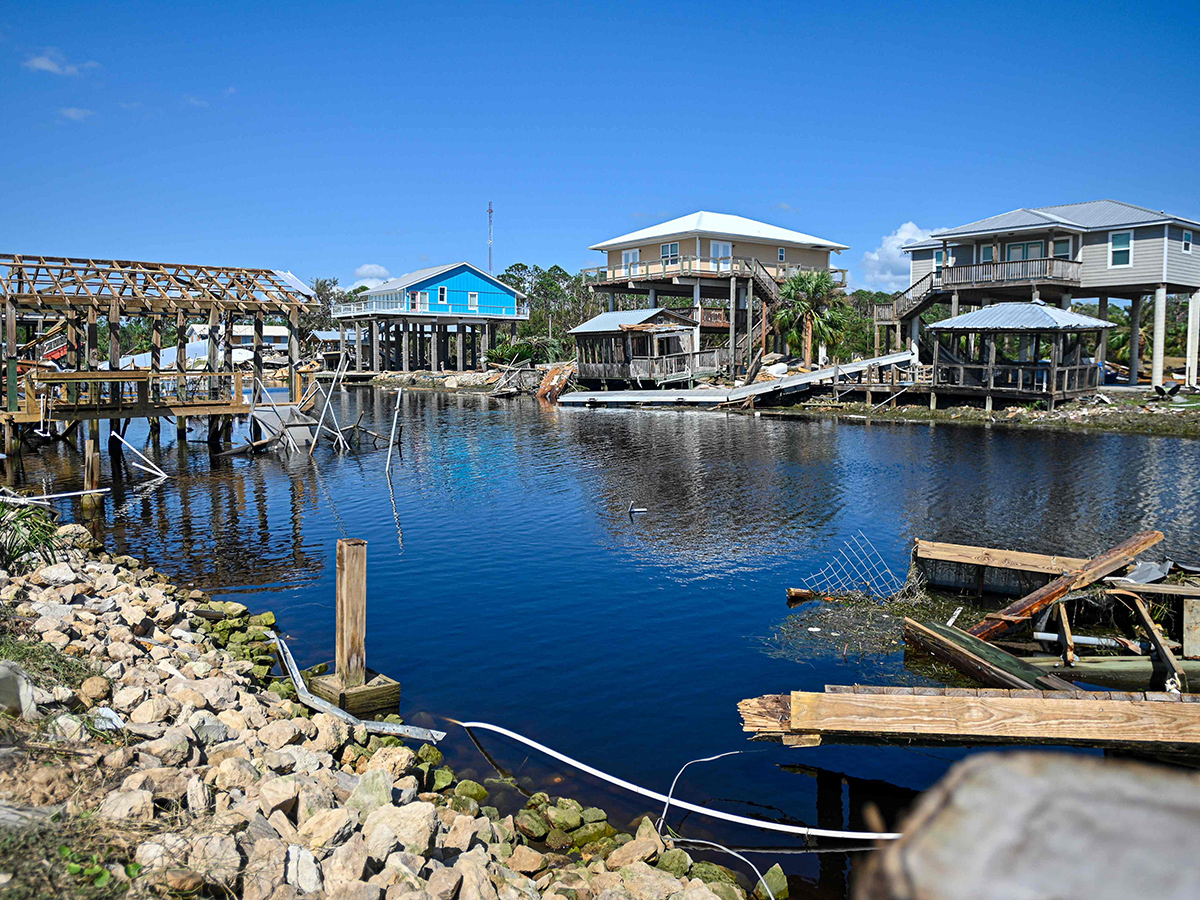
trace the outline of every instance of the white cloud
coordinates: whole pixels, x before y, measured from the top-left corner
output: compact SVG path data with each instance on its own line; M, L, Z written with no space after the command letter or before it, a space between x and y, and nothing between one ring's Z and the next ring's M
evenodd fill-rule
M68 62L62 53L55 48L47 48L43 53L29 58L21 65L31 70L66 76L78 76L82 70L99 67L99 62L91 61L80 64L73 64Z
M912 221L903 224L893 232L883 237L881 243L875 250L864 253L861 263L863 281L867 287L878 290L900 290L908 286L910 274L909 256L901 251L902 247L909 243L928 238L932 230L922 228Z
M210 104L208 100L192 95L185 95L183 99L189 105L200 108L206 108L210 106Z
M361 278L350 285L350 287L346 290L353 290L364 285L369 289L373 289L385 283L386 279L376 278Z
M75 107L61 108L59 111L62 116L73 121L80 122L95 114L93 110L84 109Z
M355 277L361 279L386 279L390 277L390 273L384 266L377 264L364 264L356 268L354 272Z

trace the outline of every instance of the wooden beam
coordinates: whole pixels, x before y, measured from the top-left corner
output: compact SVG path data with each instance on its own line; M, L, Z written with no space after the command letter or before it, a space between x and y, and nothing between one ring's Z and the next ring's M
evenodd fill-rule
M1063 659L1067 666L1073 665L1076 659L1074 640L1064 602L1060 602L1055 605L1055 611L1057 615L1058 633Z
M903 628L906 642L925 651L951 665L959 671L987 686L1003 688L1032 688L1044 686L1058 690L1073 690L1072 685L1045 673L1027 664L1023 660L958 629L938 623L920 623L905 617Z
M1081 569L1088 563L1087 559L1015 551L931 541L917 539L916 544L917 559L923 559L977 565L1056 575Z
M969 697L843 694L792 692L789 733L837 736L916 739L973 743L979 742L1154 747L1200 747L1200 704L1176 702L1097 700L1086 702L1039 697L989 696Z
M357 539L339 539L337 543L336 600L336 648L335 673L345 689L361 686L365 681L366 664L365 647L366 615L366 541Z
M1138 533L1121 544L1092 559L1081 569L1065 574L1001 610L1000 617L986 618L968 630L970 634L988 641L1012 629L1015 623L1002 617L1026 620L1071 591L1084 587L1127 565L1139 554L1164 539L1161 531L1146 531Z
M1168 691L1183 692L1188 691L1186 674L1167 645L1158 627L1151 617L1141 597L1129 591L1114 592L1127 599L1133 604L1135 613L1143 630L1144 630L1158 655L1159 661L1170 671L1164 685Z
M1164 671L1163 664L1146 656L1080 656L1071 668L1063 666L1061 659L1055 656L1026 657L1028 663L1042 671L1055 674L1065 680L1097 685L1122 691L1149 690ZM1176 660L1187 675L1190 683L1200 683L1200 660L1177 659ZM1195 699L1200 701L1200 694L1182 695L1185 700Z

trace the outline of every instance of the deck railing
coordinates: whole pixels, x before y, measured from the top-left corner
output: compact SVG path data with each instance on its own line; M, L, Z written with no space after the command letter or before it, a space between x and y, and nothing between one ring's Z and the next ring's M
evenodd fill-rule
M37 412L45 406L47 414L72 412L135 410L164 406L179 407L189 406L208 407L244 404L242 372L167 372L153 373L147 370L127 370L109 371L97 370L81 372L33 372L24 377L24 400L27 412Z
M406 300L394 301L379 297L333 304L331 312L332 318L357 318L374 314L396 316L410 315L431 316L442 316L452 318L503 318L526 319L530 316L528 304L519 303L515 306L480 305L465 310L443 304L420 301L415 305Z
M662 382L683 380L715 374L728 364L729 356L727 347L694 352L686 352L654 357L634 357L628 362L606 363L579 362L579 377L585 379L606 379Z
M959 287L1013 283L1051 281L1078 284L1081 278L1082 262L1060 258L1035 259L948 266L941 269L941 282L943 290Z
M817 267L794 264L763 262L751 258L729 257L713 258L709 257L679 256L588 268L582 270L581 274L585 285L599 285L632 280L685 276L726 276L751 277L756 274L756 266L760 277L765 273L770 279L781 283L799 272L821 270ZM846 281L846 269L827 268L837 284L845 286Z
M938 363L935 368L934 387L951 387L973 389L981 391L1017 391L1025 393L1068 393L1093 389L1100 386L1101 367L1093 362L1052 366L1048 364L1030 361L1025 363L999 363L994 366L983 364Z

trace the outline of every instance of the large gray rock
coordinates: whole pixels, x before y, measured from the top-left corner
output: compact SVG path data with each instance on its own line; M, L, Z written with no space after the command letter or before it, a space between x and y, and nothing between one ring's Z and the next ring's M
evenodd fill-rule
M367 817L363 830L370 837L379 825L387 825L407 852L425 855L432 847L437 822L436 808L432 803L417 801L402 807L388 806L378 808Z
M48 586L59 587L75 582L77 578L76 574L70 565L66 563L60 563L39 569L37 574L43 583Z
M425 887L425 891L431 900L454 900L458 895L462 882L462 873L454 869L444 867L433 872L430 876Z
M299 845L290 845L287 850L285 869L285 879L287 883L304 893L314 893L323 890L323 879L321 866L309 849Z
M393 783L399 779L410 774L416 764L416 754L409 747L382 747L373 755L367 765L367 772L379 769L385 770L391 775Z
M14 663L0 662L0 710L14 717L18 716L28 721L37 720L38 714L33 694L33 686L26 672Z
M653 868L644 862L636 862L619 870L626 888L635 900L666 900L671 895L683 889L680 881L664 871Z
M366 877L369 859L366 843L361 834L355 833L343 844L334 851L323 863L323 871L327 889L331 889L337 885L362 881Z
M153 817L153 796L149 790L122 791L118 790L107 795L98 808L97 814L99 818L111 821L128 821L141 822L150 821Z
M332 808L316 813L297 829L301 840L309 849L315 850L340 846L352 835L359 819L354 811L343 808Z
M275 810L280 810L285 814L291 814L296 805L298 794L298 786L294 776L287 775L274 778L269 778L262 781L259 785L259 805L264 815L270 817Z
M214 714L206 710L197 710L188 719L188 723L200 743L206 746L221 744L231 739L232 735L229 727Z
M287 844L280 840L260 837L252 846L242 874L242 900L269 900L277 889L286 883Z
M392 804L392 776L386 769L367 770L362 776L346 802L347 807L358 810L363 816L368 816L377 809Z
M231 890L235 887L241 867L241 858L235 838L228 834L213 834L196 838L193 842L188 860L188 868L202 876L206 883Z
M189 777L188 772L169 766L162 766L138 771L126 777L122 783L121 790L126 792L135 791L150 791L155 801L174 802L181 800L187 792Z
M481 847L461 855L455 863L454 868L462 877L462 883L459 892L459 900L498 900L497 892L489 877L487 869L488 858Z
M185 732L178 728L168 728L160 738L141 744L138 748L162 761L165 766L180 766L187 761L191 753L191 745Z

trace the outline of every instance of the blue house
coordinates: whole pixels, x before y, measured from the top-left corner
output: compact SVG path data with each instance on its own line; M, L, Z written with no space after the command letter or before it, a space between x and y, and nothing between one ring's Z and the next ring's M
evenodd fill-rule
M390 280L354 300L336 304L332 312L343 336L348 326L353 329L355 368L361 372L366 364L374 371L461 370L478 367L489 347L495 344L496 327L507 323L515 332L516 322L529 317L525 295L469 263L461 262L421 269Z

